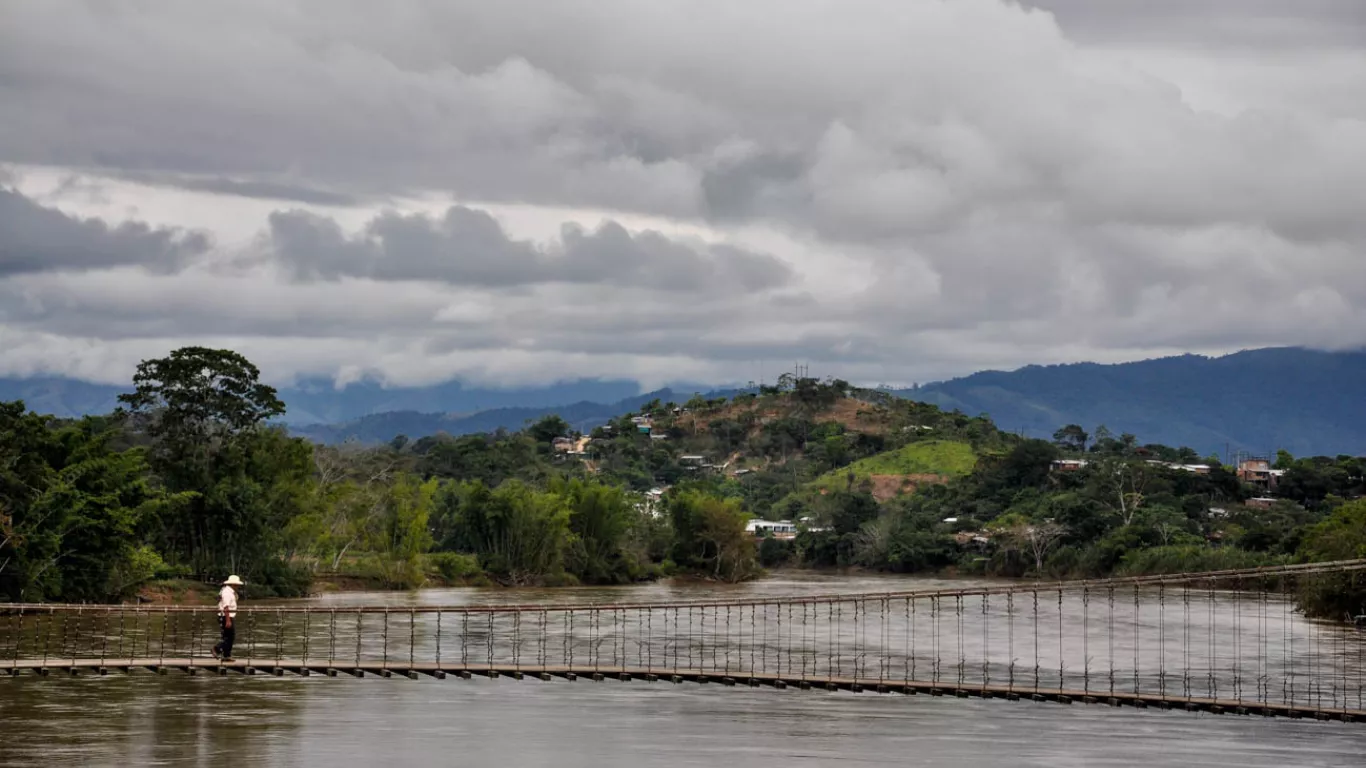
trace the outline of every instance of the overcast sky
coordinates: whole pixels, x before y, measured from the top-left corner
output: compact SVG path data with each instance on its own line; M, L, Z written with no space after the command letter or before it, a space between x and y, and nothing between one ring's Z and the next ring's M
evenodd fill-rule
M756 379L802 360L812 372L868 383L907 383L1030 363L1114 361L1275 345L1366 346L1366 2L1356 0L860 0L533 0L398 2L263 0L182 3L9 0L0 12L0 376L52 373L126 383L137 361L188 343L235 347L281 384L300 374L418 384L458 377L479 384L541 383L582 376L721 383Z

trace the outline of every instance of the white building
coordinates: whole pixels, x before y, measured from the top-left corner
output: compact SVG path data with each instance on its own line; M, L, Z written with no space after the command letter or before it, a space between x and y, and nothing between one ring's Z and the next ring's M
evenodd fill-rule
M637 510L648 514L655 518L661 517L664 512L662 497L668 488L654 488L643 493L641 502L637 504Z
M1087 460L1073 459L1059 459L1053 461L1051 465L1053 470L1060 471L1078 471L1085 468L1088 464Z
M797 527L792 521L770 521L758 519L750 519L746 525L746 532L758 538L768 534L775 538L786 539L794 538L797 533Z

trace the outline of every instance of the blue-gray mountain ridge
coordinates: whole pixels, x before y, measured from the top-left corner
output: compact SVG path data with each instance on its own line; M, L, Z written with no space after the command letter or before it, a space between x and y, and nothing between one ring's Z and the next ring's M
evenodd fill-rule
M1266 348L1217 357L1186 355L1119 364L1084 363L1026 367L1011 371L987 371L892 393L969 414L987 413L1001 428L1047 438L1059 427L1074 422L1089 430L1103 424L1115 434L1134 433L1140 441L1192 447L1204 455L1243 450L1267 455L1282 448L1301 455L1366 454L1366 351L1327 352L1296 348ZM635 382L620 380L578 380L537 387L487 389L451 382L424 387L388 388L369 380L336 389L330 381L310 380L279 390L289 409L285 422L293 432L326 443L354 437L366 442L386 441L401 433L415 438L439 432L458 434L520 428L527 422L555 412L583 432L654 399L681 402L708 388L685 384L643 394ZM110 412L126 388L62 378L0 379L0 400L23 399L33 410L65 417Z

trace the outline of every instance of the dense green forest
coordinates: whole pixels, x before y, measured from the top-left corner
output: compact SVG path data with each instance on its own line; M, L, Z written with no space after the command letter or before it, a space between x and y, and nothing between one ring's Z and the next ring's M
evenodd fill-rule
M679 574L733 581L754 577L765 567L851 567L909 573L952 569L959 573L1050 578L1194 570L1366 556L1366 461L1356 457L1276 458L1279 481L1273 501L1228 468L1189 449L1141 443L1132 435L1066 425L1047 442L1003 432L984 416L970 416L833 381L785 377L776 385L726 398L650 403L582 436L553 414L513 432L394 439L381 446L318 446L271 425L285 407L250 362L230 351L189 347L141 364L118 412L69 421L35 414L18 402L0 404L0 593L10 599L98 601L126 599L151 583L242 574L255 596L302 594L317 580L346 575L376 586L413 587L426 583L612 584ZM1306 597L1311 611L1336 618L1366 608L1361 583L1349 580ZM796 539L755 538L744 528L749 517L797 521Z

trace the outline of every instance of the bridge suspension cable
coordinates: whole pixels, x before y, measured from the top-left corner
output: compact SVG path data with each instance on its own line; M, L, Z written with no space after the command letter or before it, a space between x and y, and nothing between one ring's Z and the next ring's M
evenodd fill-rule
M205 654L218 634L212 606L0 604L0 674L106 674L117 671L321 675L631 679L1076 702L1366 721L1366 632L1349 622L1306 619L1294 606L1297 595L1330 604L1365 577L1366 560L1096 580L989 584L965 588L721 600L584 604L384 606L245 605L238 610L238 658L225 663Z

